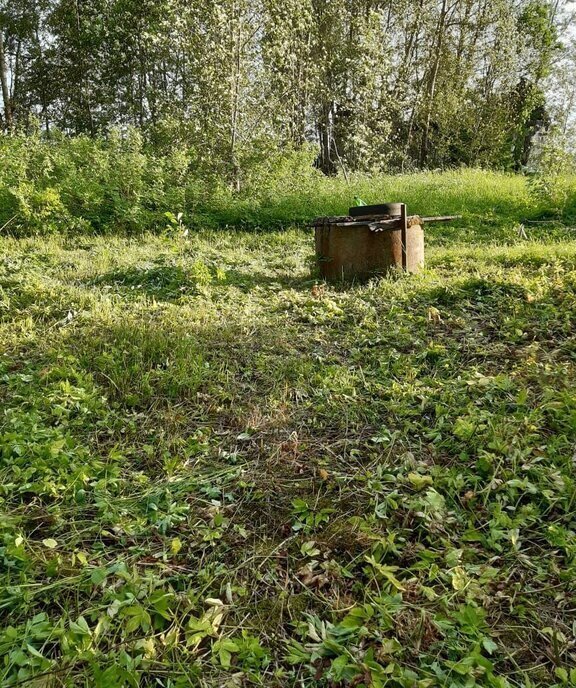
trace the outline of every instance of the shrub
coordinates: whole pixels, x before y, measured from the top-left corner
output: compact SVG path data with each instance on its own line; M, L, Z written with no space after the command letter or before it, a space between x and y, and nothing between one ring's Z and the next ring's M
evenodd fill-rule
M576 160L573 154L569 153L564 147L551 144L543 147L537 162L537 172L530 178L530 185L531 191L540 204L544 206L550 215L561 219L576 213Z
M123 134L115 130L106 138L93 139L83 136L69 138L57 132L47 139L37 135L28 137L18 136L0 138L0 226L8 224L11 232L17 234L44 234L59 230L103 233L110 231L130 232L156 229L164 226L163 216L166 211L183 209L186 199L187 157L182 151L161 158L145 151L140 133L131 129Z

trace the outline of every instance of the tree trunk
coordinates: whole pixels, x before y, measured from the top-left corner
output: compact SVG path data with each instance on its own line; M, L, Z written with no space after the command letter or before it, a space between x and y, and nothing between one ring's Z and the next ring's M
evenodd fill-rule
M48 104L48 100L46 96L46 80L43 79L41 87L39 90L39 94L41 109L41 113L44 123L47 136L50 134L50 122ZM36 26L34 32L34 38L40 59L41 64L44 65L44 57L42 44L40 39L38 26Z
M230 159L232 176L231 181L234 191L239 192L241 188L241 172L237 157L238 127L239 127L240 109L241 82L242 72L242 55L244 36L244 18L242 14L242 8L234 5L233 9L230 29L231 37L231 42L234 53L234 59L232 65L231 91L230 92L231 101L230 140ZM235 19L238 27L235 31L234 23ZM238 10L237 17L235 12L236 8Z
M421 145L420 160L420 167L422 167L428 162L429 142L430 129L435 93L443 46L445 26L448 12L447 5L447 0L443 0L437 31L437 39L436 44L433 50L435 53L435 59L426 95L426 104L427 108L426 121Z
M325 103L322 108L321 115L317 124L320 147L320 153L317 165L325 175L332 175L336 173L336 166L332 157L333 147L333 134L332 130L333 126L333 103Z
M6 63L4 47L4 36L3 31L0 27L0 80L4 109L4 117L6 130L9 132L12 130L13 122L10 94L8 84L7 68Z

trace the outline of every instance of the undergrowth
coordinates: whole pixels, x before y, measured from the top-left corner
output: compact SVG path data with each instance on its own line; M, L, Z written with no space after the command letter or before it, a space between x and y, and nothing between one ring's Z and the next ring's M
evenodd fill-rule
M122 135L114 131L106 138L66 137L55 131L49 140L38 136L0 136L0 233L15 236L45 235L64 232L72 235L117 234L132 235L150 231L171 233L200 228L230 228L267 231L305 225L318 216L347 214L355 195L367 202L406 201L410 212L425 215L463 215L453 226L455 231L482 230L495 236L525 222L556 221L568 225L576 216L576 181L568 165L529 177L493 171L466 169L399 175L343 175L325 178L313 165L315 153L311 150L277 152L255 160L243 176L239 190L232 190L206 167L206 161L193 151L179 149L160 155L146 148L138 131L129 130Z
M482 229L448 245L445 227L428 230L428 267L421 276L397 276L347 288L323 285L311 273L311 235L295 230L262 234L220 231L134 238L3 238L0 265L0 562L0 685L5 686L249 686L445 688L567 686L576 684L574 583L576 571L574 452L576 439L576 244L569 230L528 229L528 240L510 226L502 236L508 245L491 243ZM432 190L426 199L432 212L450 208L434 206Z

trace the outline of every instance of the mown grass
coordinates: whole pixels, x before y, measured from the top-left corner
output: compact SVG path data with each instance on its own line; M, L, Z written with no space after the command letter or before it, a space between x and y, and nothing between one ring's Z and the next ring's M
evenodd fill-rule
M0 265L1 421L0 431L1 686L361 686L444 687L567 686L575 683L574 577L576 564L574 455L576 436L576 243L569 229L530 228L522 239L513 222L491 233L470 223L460 236L443 226L428 229L427 271L418 276L398 276L349 287L323 285L313 274L310 232L197 232L184 237L3 239ZM456 209L429 201L428 212Z

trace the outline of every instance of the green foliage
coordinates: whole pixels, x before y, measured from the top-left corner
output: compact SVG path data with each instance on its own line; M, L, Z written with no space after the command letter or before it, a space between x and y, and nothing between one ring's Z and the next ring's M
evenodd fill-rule
M320 528L330 520L330 515L334 510L331 508L311 508L307 502L301 499L297 499L292 502L294 521L292 527L295 532L301 531L307 533L313 532Z
M530 179L530 187L531 191L540 204L548 206L550 215L560 218L573 216L576 211L576 198L574 191L576 184L574 177L576 173L576 159L574 155L567 152L563 147L557 146L552 141L539 151L537 163L537 171Z
M49 139L38 137L0 137L0 227L12 235L48 234L63 231L75 234L163 232L171 236L182 235L199 226L262 229L309 223L316 216L346 214L357 196L367 203L395 200L407 201L411 211L425 215L451 213L464 215L458 231L473 223L482 222L488 230L504 229L511 224L543 215L555 216L561 207L564 220L571 217L574 205L574 183L568 166L542 159L541 192L533 194L525 178L509 174L465 169L441 173L422 173L415 175L352 175L327 178L312 166L314 154L311 149L277 151L273 153L255 150L245 162L240 191L235 191L214 176L205 176L192 151L181 150L161 156L147 150L137 130L129 130L124 136L114 131L108 138L67 137L56 135Z
M467 0L382 3L371 0L164 0L137 4L134 0L87 0L82 6L69 0L14 0L1 12L0 77L5 93L0 105L0 130L7 133L41 128L48 134L58 130L95 137L116 127L137 127L144 139L158 151L193 149L198 178L215 180L226 189L237 190L246 185L256 159L313 146L315 162L324 173L361 172L374 174L465 165L521 169L525 164L536 132L544 132L551 117L562 127L565 113L548 111L543 82L557 56L570 51L557 40L569 11L567 0ZM113 201L129 226L136 218L126 214L120 195L135 199L141 189L118 178ZM570 83L560 89L570 99ZM134 150L132 163L138 168L138 156Z
M185 204L187 159L180 153L161 158L144 153L141 136L133 129L123 136L114 131L105 139L94 140L84 137L69 138L58 134L47 140L37 135L29 137L4 137L0 139L0 227L7 222L12 232L44 234L61 230L90 233L117 230L131 232L160 227L165 211L183 208Z

